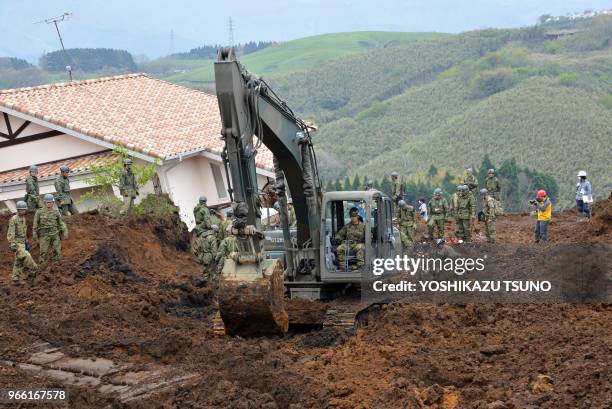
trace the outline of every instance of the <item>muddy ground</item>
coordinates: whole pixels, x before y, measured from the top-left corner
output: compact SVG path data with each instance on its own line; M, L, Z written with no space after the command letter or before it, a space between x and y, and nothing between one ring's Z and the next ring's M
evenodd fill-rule
M176 218L154 219L138 215L117 222L99 215L84 214L68 218L70 239L63 242L63 261L46 266L36 279L17 289L10 285L12 254L5 243L6 217L0 219L0 312L0 388L57 387L69 390L70 405L43 405L38 407L103 408L470 408L486 409L521 408L612 408L612 306L608 304L582 305L472 305L392 304L375 311L366 325L354 330L326 328L305 333L293 332L284 337L249 339L216 337L211 328L216 311L214 293L202 278L201 270L188 251L188 234ZM51 345L50 351L68 357L93 359L128 367L131 374L163 373L169 387L154 389L130 399L118 393L106 393L93 386L68 386L49 371L18 366L31 361L37 344ZM592 222L579 222L571 211L556 214L548 233L553 244L612 242L612 201L597 202ZM532 246L534 219L527 215L507 215L498 221L499 242ZM112 385L112 374L100 374L98 381ZM86 370L76 378L94 375ZM39 251L34 245L32 252L36 259Z

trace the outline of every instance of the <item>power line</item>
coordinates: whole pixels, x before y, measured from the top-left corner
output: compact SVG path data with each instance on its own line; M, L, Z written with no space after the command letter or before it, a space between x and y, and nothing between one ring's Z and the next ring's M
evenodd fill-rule
M72 76L72 68L69 64L69 57L65 48L61 34L59 30L58 23L64 21L68 19L72 16L72 12L66 12L62 14L62 15L37 22L34 24L43 23L50 24L54 24L62 49L64 61L69 78L69 80L71 83L73 79Z

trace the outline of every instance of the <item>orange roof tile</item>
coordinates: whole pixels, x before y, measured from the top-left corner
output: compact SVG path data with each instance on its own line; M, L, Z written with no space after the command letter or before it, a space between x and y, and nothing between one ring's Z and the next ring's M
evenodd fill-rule
M71 175L85 173L94 166L100 166L115 160L119 157L111 151L105 151L103 152L95 153L48 163L44 164L38 166L38 179L43 180L53 178L60 175L59 167L63 166L69 166ZM29 166L26 167L0 173L0 184L23 183L29 174Z
M205 151L220 154L224 145L220 137L221 123L216 96L156 79L142 73L126 75L16 89L0 90L0 105L77 132L98 139L161 159L167 159L191 152ZM269 170L273 169L272 156L264 153L268 150L264 147L256 160L257 166Z

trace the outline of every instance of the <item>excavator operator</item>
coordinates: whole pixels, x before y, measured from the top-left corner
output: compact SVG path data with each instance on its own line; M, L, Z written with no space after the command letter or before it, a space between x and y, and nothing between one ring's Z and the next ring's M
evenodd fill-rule
M356 263L349 266L353 270L357 270L364 266L365 260L365 225L360 219L358 209L354 207L351 208L349 213L350 217L350 223L343 226L336 235L336 243L338 243L337 251L338 261L341 268L348 270L348 266L347 264L349 253L355 254Z

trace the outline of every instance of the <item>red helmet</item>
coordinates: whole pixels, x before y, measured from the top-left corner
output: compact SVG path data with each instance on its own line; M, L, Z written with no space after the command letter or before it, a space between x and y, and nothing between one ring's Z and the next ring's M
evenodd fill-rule
M536 193L536 197L539 198L543 198L547 196L546 192L544 190L540 190Z

